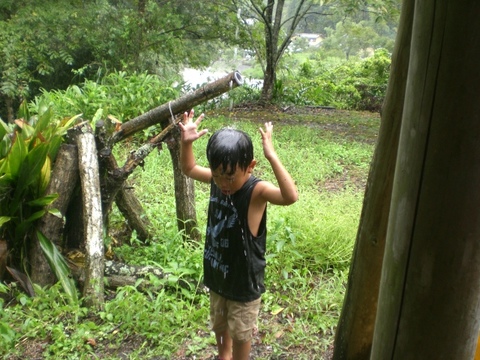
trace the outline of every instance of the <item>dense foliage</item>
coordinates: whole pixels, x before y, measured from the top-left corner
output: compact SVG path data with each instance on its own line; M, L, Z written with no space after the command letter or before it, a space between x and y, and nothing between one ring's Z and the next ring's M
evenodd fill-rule
M45 191L50 179L51 167L67 129L74 120L69 118L58 120L54 119L51 109L42 106L37 116L29 116L27 111L23 112L25 121L17 120L15 125L9 125L0 120L0 238L7 241L9 252L11 258L10 265L22 265L27 260L25 256L33 234L35 221L45 214L45 206L50 204L56 199L55 195L45 196ZM53 212L57 217L59 211Z
M346 0L324 2L312 1L270 1L265 4L256 0L203 1L175 0L150 1L146 0L81 0L42 1L22 0L18 1L5 1L0 4L0 117L7 121L13 121L22 99L32 100L42 89L51 90L65 89L70 85L81 84L85 79L98 82L111 72L146 73L158 76L160 80L169 83L182 80L179 71L184 67L205 67L220 59L227 60L227 68L236 67L248 57L253 55L260 72L256 78L263 79L263 92L277 96L279 84L275 80L283 80L281 73L286 67L285 55L296 49L315 51L325 58L332 55L351 58L374 49L385 48L391 52L400 2L396 0L375 1L359 4ZM307 44L294 40L299 32L311 32L321 35L324 40L322 47L309 49ZM275 88L272 93L264 90L266 86Z
M298 104L332 106L337 108L362 110L379 111L383 102L390 72L390 54L384 49L379 49L370 57L362 60L342 61L335 61L331 63L327 60L308 60L300 65L299 72L292 76L287 76L285 81L284 100Z
M38 94L39 89L64 89L69 85L88 79L97 80L112 71L147 71L162 78L174 76L182 66L206 66L216 53L213 49L217 48L222 34L217 31L219 26L229 27L229 14L224 14L221 8L206 1L170 0L158 1L103 1L85 0L81 1L61 0L36 1L24 0L1 2L0 12L0 115L7 119L7 108L24 97L29 99Z

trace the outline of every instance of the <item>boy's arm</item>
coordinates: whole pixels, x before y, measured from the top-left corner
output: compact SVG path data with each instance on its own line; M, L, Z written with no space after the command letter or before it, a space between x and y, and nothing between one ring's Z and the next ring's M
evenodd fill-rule
M198 132L197 129L205 114L202 114L193 122L194 112L192 109L189 113L184 113L183 124L181 121L179 125L181 132L181 136L180 159L182 171L185 175L196 180L209 183L212 177L210 168L204 167L197 164L193 152L193 142L208 132L207 128Z
M271 122L266 122L264 131L261 127L260 129L265 158L269 161L279 186L277 187L270 183L266 182L262 182L261 190L259 194L261 196L267 201L273 204L280 205L290 205L298 200L298 194L296 185L288 171L284 167L273 147L272 138L273 126Z

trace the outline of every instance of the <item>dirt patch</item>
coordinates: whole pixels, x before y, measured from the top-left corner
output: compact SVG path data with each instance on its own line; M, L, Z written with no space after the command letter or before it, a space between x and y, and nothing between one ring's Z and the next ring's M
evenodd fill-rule
M280 124L304 126L323 130L325 136L351 141L361 142L369 144L374 144L377 139L380 120L380 114L375 112L338 110L333 108L317 106L306 106L302 107L290 106L283 107L271 105L264 107L254 104L242 104L230 110L226 109L217 110L212 112L213 114L226 116L233 119L240 120L247 120L260 123L264 123L267 119Z

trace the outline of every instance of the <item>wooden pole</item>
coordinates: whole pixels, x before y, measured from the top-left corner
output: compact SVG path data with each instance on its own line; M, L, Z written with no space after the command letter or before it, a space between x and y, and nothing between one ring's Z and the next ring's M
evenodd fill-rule
M400 359L444 359L473 360L480 324L480 101L480 72L477 67L480 56L480 24L477 16L480 12L480 2L462 0L457 2L415 1L411 54L399 148L380 289L379 301L371 360Z
M379 134L365 192L364 202L349 274L348 285L341 314L335 335L334 360L369 360L372 346L380 282L381 270L383 261L395 166L395 162L397 155L408 68L413 17L413 3L406 2L402 8L402 13L394 52L392 56L392 68L385 101L382 111L382 116Z
M83 290L83 295L87 306L103 309L104 301L104 285L103 281L104 271L103 221L101 196L100 189L99 169L95 138L91 129L87 124L77 130L76 142L78 147L79 165L80 179L81 183L84 208L85 247L86 253L86 265L85 282Z
M118 131L113 135L112 139L113 143L118 142L141 130L145 129L156 124L162 124L163 128L167 126L169 122L175 115L188 111L197 105L214 98L243 84L243 78L239 72L235 71L222 78L201 87L192 93L189 93L177 99L153 109L127 122L123 123Z

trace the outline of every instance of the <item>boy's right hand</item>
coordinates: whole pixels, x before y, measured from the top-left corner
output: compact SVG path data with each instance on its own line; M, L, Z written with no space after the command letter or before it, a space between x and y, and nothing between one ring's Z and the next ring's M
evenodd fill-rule
M204 117L203 113L198 117L196 121L193 121L194 115L194 110L192 109L189 113L185 112L183 116L183 121L178 123L181 131L181 142L192 142L196 140L207 133L209 129L204 129L200 131L197 131L198 127L200 123Z

